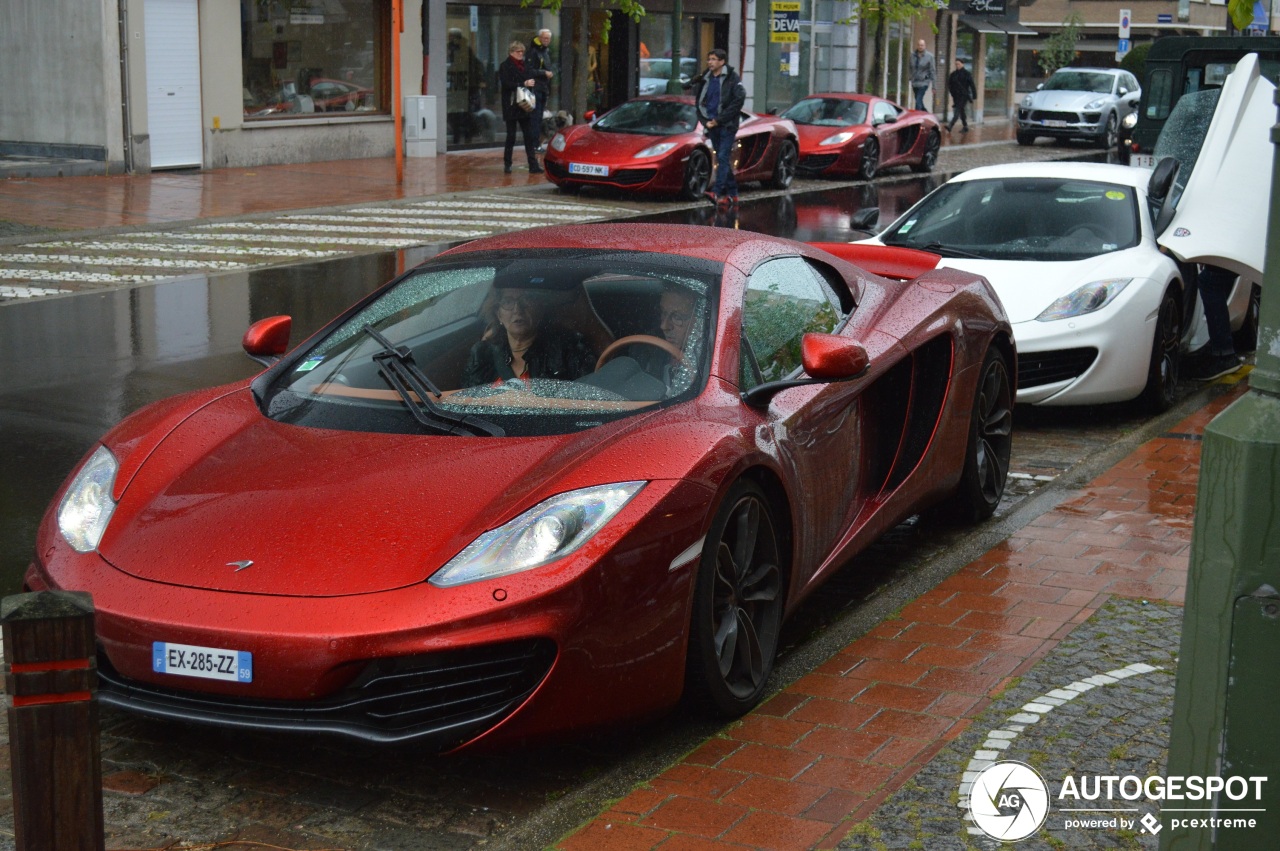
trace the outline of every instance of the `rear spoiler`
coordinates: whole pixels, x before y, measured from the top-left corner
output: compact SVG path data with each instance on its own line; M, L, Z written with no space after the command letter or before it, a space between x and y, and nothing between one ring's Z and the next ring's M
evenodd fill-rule
M936 268L941 257L937 254L905 247L864 244L821 242L806 243L882 277L900 280L912 280Z

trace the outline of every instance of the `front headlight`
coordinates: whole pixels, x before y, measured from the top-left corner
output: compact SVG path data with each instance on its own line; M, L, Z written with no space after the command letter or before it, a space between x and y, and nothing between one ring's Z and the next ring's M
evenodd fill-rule
M842 132L829 137L820 142L820 146L825 146L842 144L852 139L855 134L852 132Z
M77 552L86 553L96 549L109 522L116 505L111 496L119 464L109 450L100 446L74 477L58 508L57 517L59 529L63 537Z
M653 145L635 154L633 158L642 158L659 156L664 154L675 148L677 143L671 142L665 142Z
M1084 107L1085 111L1089 111L1101 109L1107 102L1107 98L1102 98L1096 99L1090 102Z
M1131 129L1136 126L1138 119L1137 111L1126 114L1121 121L1121 126L1127 129Z
M557 495L548 499L504 525L481 535L428 579L436 587L446 588L486 579L491 579L535 568L572 553L591 538L643 488L646 482L635 481L587 488Z
M1081 286L1069 294L1058 299L1036 317L1037 321L1047 322L1086 314L1099 310L1114 300L1133 279L1123 278L1097 281Z
M566 146L566 140L563 133L557 133L554 137L551 143L551 147L558 152L562 152Z
M1032 95L1028 94L1023 98L1022 102L1022 106L1029 109L1032 105L1033 99Z

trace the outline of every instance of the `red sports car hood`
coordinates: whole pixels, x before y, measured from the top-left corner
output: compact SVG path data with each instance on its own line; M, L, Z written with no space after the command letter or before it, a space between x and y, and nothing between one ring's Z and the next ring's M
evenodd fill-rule
M822 141L835 135L848 132L854 134L853 138L861 138L866 135L868 128L863 125L835 126L796 124L800 150L804 154L810 154L822 152L839 153L844 145L832 145L820 147Z
M610 481L663 478L664 466L680 467L681 459L618 445L648 435L641 426L654 418L643 413L620 423L574 434L536 438L481 438L361 433L306 428L278 423L261 416L247 390L220 398L196 411L155 448L125 490L99 548L104 559L129 574L159 582L226 591L294 596L335 596L375 592L421 582L479 534L498 525L551 494ZM618 463L593 464L591 460L620 451L655 467L620 473Z
M585 125L580 131L567 137L565 148L560 157L577 162L616 164L628 161L638 153L654 145L665 142L675 143L677 148L700 138L695 132L670 135L655 135L601 131Z

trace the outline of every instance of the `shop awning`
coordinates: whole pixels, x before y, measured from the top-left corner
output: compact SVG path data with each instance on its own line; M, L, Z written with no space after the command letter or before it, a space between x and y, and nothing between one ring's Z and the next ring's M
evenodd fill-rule
M1031 30L1014 20L1008 19L990 19L967 15L960 15L959 22L963 25L980 33L1019 35L1037 35L1036 31Z

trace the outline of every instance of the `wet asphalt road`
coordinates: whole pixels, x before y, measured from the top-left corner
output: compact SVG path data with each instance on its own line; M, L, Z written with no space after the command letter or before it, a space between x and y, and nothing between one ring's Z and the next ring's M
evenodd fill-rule
M326 835L348 847L398 847L396 833L429 829L442 848L541 847L716 729L684 718L521 753L436 760L411 748L373 754L363 745L206 731L104 711L104 716L104 773L158 783L186 803L182 823L153 819L135 798L108 797L108 820L119 832L113 846L155 847L158 838L215 838L239 820L286 823L320 818ZM7 305L0 312L0 344L6 368L0 378L0 591L18 591L41 514L63 478L99 435L128 413L152 401L187 390L243 379L259 368L240 351L239 339L250 321L268 315L291 314L297 342L366 292L437 250L430 248L172 282L156 286ZM962 534L911 521L893 532L806 603L785 632L779 684L798 676L923 589L969 547L993 544L1029 501L1051 498L1052 484L1154 427L1144 413L1123 405L1077 411L1017 411L1011 486L996 519L975 544ZM707 207L663 213L662 219L734 226L816 241L850 239L849 219L860 207L879 206L887 222L943 178L929 177L745 202L732 222ZM278 810L247 813L239 790L287 792L286 797L265 796Z

